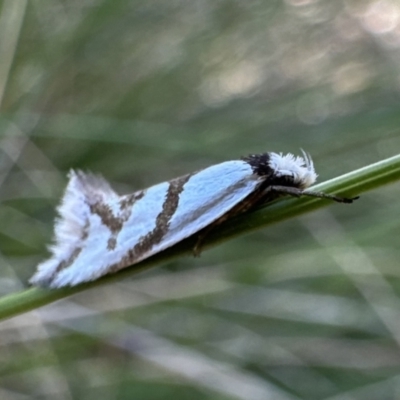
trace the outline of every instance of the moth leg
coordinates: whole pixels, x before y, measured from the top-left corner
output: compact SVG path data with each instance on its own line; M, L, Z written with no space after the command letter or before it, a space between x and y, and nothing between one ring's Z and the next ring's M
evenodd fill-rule
M237 210L238 206L226 214L221 217L205 228L198 233L196 242L192 250L194 257L199 257L201 253L204 240L207 236L214 228L233 216L241 212Z
M215 223L213 223L213 224L204 229L202 232L197 235L197 239L192 251L194 257L200 257L200 256L202 249L202 245L205 238L213 228Z
M296 197L306 196L313 197L329 199L337 202L344 203L351 203L360 197L358 196L351 198L347 198L328 194L321 192L305 191L295 187L281 186L269 186L264 192L264 194L271 192L290 195Z

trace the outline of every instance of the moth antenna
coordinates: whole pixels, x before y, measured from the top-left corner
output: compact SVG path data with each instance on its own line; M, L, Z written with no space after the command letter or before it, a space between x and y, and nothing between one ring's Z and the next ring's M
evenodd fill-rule
M295 187L274 185L267 188L263 193L266 194L270 192L273 192L281 194L289 195L295 197L307 196L327 199L342 203L351 203L359 198L358 196L351 198L342 197L325 193L323 192L318 192L303 190Z
M311 157L309 153L305 152L302 148L300 148L301 152L302 152L305 163L306 166L308 170L310 170L314 171L314 165Z
M303 191L302 191L301 195L303 195L311 197L323 198L332 200L341 203L345 203L349 204L358 199L359 199L359 196L348 198L335 195L328 194L323 192Z

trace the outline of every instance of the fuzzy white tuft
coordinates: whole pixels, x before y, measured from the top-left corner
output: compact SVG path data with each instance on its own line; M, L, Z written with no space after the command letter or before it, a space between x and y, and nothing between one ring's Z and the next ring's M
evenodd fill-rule
M270 157L269 165L275 172L277 176L289 176L293 178L294 182L298 184L300 188L304 189L310 186L315 182L318 175L316 174L313 163L309 155L302 150L303 157L292 155L294 154L289 153L285 155L271 152Z
M42 286L46 286L46 281L52 277L57 271L59 264L73 256L75 250L81 246L89 224L91 215L90 205L100 201L108 201L113 198L118 196L111 188L109 184L102 177L91 174L86 174L81 171L77 171L71 170L69 174L69 181L60 205L57 209L59 215L55 223L53 244L48 247L52 257L39 265L35 274L30 280L31 284Z

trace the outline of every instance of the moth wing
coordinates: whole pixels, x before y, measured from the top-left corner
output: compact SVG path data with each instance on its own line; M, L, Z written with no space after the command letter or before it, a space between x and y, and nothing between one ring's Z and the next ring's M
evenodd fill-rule
M162 241L154 246L153 250L157 252L169 247L183 239L192 235L211 224L227 213L243 200L257 188L263 179L258 176L253 174L251 167L246 162L240 161L229 161L205 169L194 175L187 181L179 198L179 206L171 219L167 230Z
M118 196L104 179L94 175L72 172L59 210L60 218L55 227L55 245L51 247L52 257L38 266L37 272L31 279L31 284L53 288L76 285L80 283L90 281L138 262L169 247L194 234L224 215L256 189L262 179L254 174L251 168L245 161L229 161L205 169L199 172L156 185L148 189L124 196Z

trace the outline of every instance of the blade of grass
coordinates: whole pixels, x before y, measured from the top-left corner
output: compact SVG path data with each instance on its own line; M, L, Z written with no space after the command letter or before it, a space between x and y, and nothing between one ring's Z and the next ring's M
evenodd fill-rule
M5 0L2 5L0 16L0 52L1 56L0 71L0 107L2 104L3 100L7 84L8 84L10 71L14 58L17 46L18 39L20 34L27 5L27 0L19 1Z
M22 313L27 312L79 292L123 278L187 254L191 253L196 240L195 238L189 238L173 247L129 268L124 269L116 274L104 277L96 281L74 287L55 290L48 290L37 288L32 288L0 298L0 320L12 317ZM326 206L332 203L328 200L306 197L298 199L283 199L269 206L250 213L236 217L217 228L205 239L203 248L214 246L219 243L264 227ZM400 179L400 154L346 174L315 186L312 190L343 195L356 195L388 184Z

